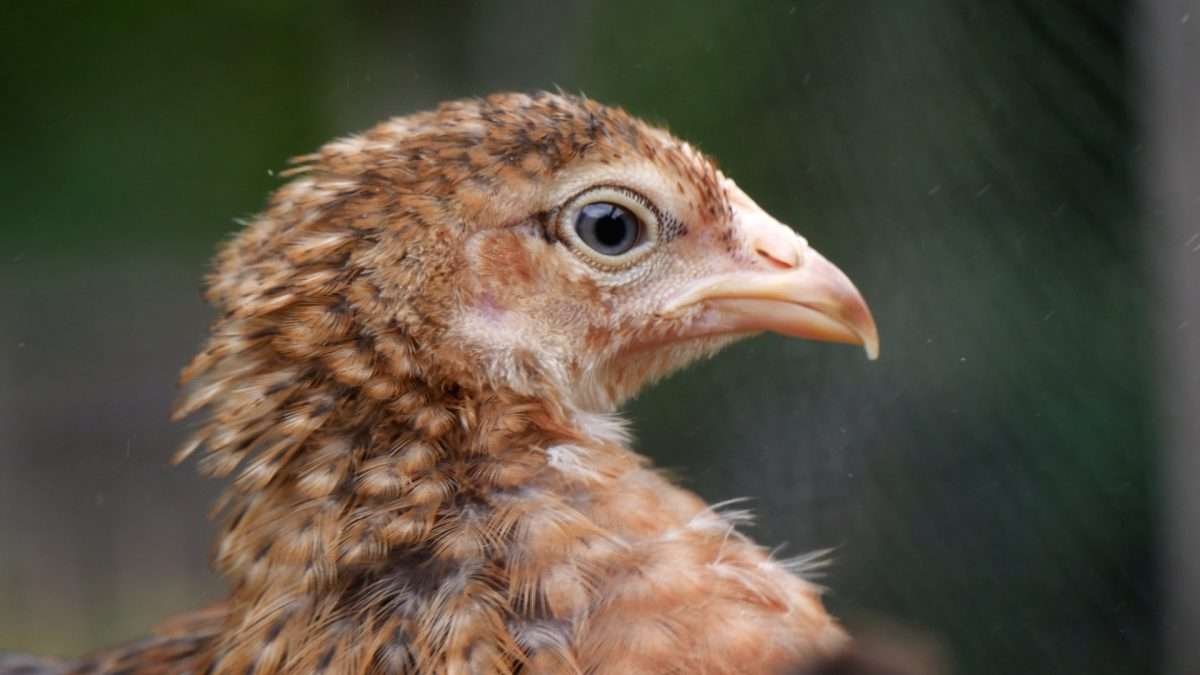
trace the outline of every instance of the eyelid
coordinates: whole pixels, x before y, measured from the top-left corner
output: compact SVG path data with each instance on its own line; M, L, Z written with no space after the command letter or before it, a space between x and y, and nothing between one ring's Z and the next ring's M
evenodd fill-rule
M558 238L567 244L576 255L582 258L589 264L604 271L620 271L634 265L656 248L662 221L658 209L645 197L632 189L618 185L597 185L578 192L564 203L558 214ZM580 210L588 204L598 201L609 201L624 207L642 223L642 229L638 241L629 251L616 256L607 256L596 251L583 242L576 231L575 222Z

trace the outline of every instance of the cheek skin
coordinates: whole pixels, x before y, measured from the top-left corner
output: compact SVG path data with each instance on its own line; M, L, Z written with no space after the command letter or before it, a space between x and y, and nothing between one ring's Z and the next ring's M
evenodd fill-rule
M508 230L493 230L476 234L467 245L468 278L461 279L466 292L454 323L473 351L488 354L491 358L521 354L545 363L547 369L564 370L580 349L589 326L589 317L602 313L601 291L592 280L579 277L562 257L563 251L529 234Z
M479 303L489 305L493 310L518 313L541 326L548 335L562 333L582 333L589 316L607 310L604 294L592 278L580 275L564 258L566 254L561 248L538 239L514 231L501 231L481 238L474 267L476 285L481 290Z
M570 397L601 406L624 399L649 383L724 345L728 339L680 339L684 323L696 317L661 318L656 311L693 281L732 261L722 252L712 250L712 237L695 232L672 240L634 267L612 274L596 272L574 257L571 251L520 230L486 230L473 235L466 246L467 263L458 315L452 320L454 336L495 379L525 390L536 388L536 380L549 381Z
M535 268L530 251L524 246L524 242L518 233L508 231L494 231L479 234L469 247L470 251L476 258L475 270L479 281L489 290L502 289L526 289L533 283Z
M466 263L464 272L459 279L459 302L449 321L447 342L465 354L471 368L480 371L487 380L521 393L535 395L549 385L559 389L566 379L562 363L569 342L547 331L544 317L537 314L539 307L537 302L551 274L539 259L536 241L512 231L490 230L473 235L465 248Z

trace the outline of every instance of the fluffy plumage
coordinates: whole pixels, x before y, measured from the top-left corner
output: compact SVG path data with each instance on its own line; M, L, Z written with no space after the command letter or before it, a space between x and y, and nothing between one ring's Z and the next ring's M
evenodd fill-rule
M434 111L397 118L300 159L265 211L219 252L206 297L219 311L206 347L185 370L178 416L200 415L200 427L176 458L199 454L203 472L233 479L221 502L215 566L229 582L229 598L213 608L175 621L160 636L72 664L71 673L749 673L789 669L839 650L847 638L822 606L817 588L735 530L743 514L710 506L663 477L633 450L615 408L642 386L740 337L766 328L805 337L876 344L870 316L853 286L801 239L768 217L698 151L618 110L567 95L508 95L445 104ZM643 220L638 246L626 257L600 257L573 234L573 216L587 199L614 201Z

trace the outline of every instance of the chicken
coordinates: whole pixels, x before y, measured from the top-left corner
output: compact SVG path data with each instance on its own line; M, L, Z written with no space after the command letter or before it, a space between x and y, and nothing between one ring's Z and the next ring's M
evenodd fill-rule
M70 673L766 673L797 669L842 650L847 635L823 608L818 588L795 572L805 563L776 559L735 529L745 514L706 504L659 473L633 449L617 408L646 385L745 336L763 331L862 345L873 359L878 349L876 328L861 295L842 272L761 208L693 147L614 108L572 96L542 93L450 102L433 111L394 119L300 159L267 208L219 252L206 296L219 312L206 346L184 371L177 417L202 416L197 431L175 459L199 453L202 472L234 477L221 502L215 565L230 585L227 600L169 623L158 636L61 667Z

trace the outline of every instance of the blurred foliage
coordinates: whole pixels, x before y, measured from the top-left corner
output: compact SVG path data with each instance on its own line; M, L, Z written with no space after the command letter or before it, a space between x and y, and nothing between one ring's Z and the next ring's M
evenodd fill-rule
M1155 540L1154 435L1149 414L1140 218L1134 187L1141 163L1126 4L918 0L906 3L653 3L618 0L600 3L158 3L29 3L0 10L3 139L0 352L0 459L25 472L7 479L47 487L8 494L42 500L0 520L0 539L25 543L0 557L0 593L21 594L17 603L0 599L0 648L81 649L131 634L165 605L180 609L197 603L179 590L197 582L195 567L163 572L163 601L78 591L92 603L86 622L67 619L75 609L46 587L43 603L29 584L57 577L35 542L79 539L94 547L113 533L146 527L140 506L100 517L85 505L55 509L55 484L80 466L102 466L125 449L120 439L162 422L158 408L94 417L80 415L96 398L128 395L81 386L111 372L145 371L167 397L172 372L201 337L203 318L193 299L204 256L280 182L271 173L328 138L450 98L495 90L561 87L626 107L697 143L767 209L792 225L851 274L869 299L881 326L884 359L872 365L850 350L760 337L653 389L632 407L641 447L713 501L751 494L761 519L755 535L792 553L834 545L830 605L852 624L882 614L940 635L964 673L1141 673L1156 670L1160 630ZM196 478L136 474L139 481L178 481L148 509L183 513L211 490ZM91 334L137 327L136 349L118 339L70 369L61 362ZM126 499L136 471L127 466L98 478L114 500ZM81 556L82 585L107 589L121 566L94 568ZM165 462L171 447L145 447L145 463ZM145 536L124 538L147 550L166 544ZM186 328L164 332L143 310ZM103 425L107 441L76 449ZM61 387L37 388L51 371ZM190 294L174 316L175 292ZM77 632L55 636L55 620ZM160 295L137 295L157 283Z

